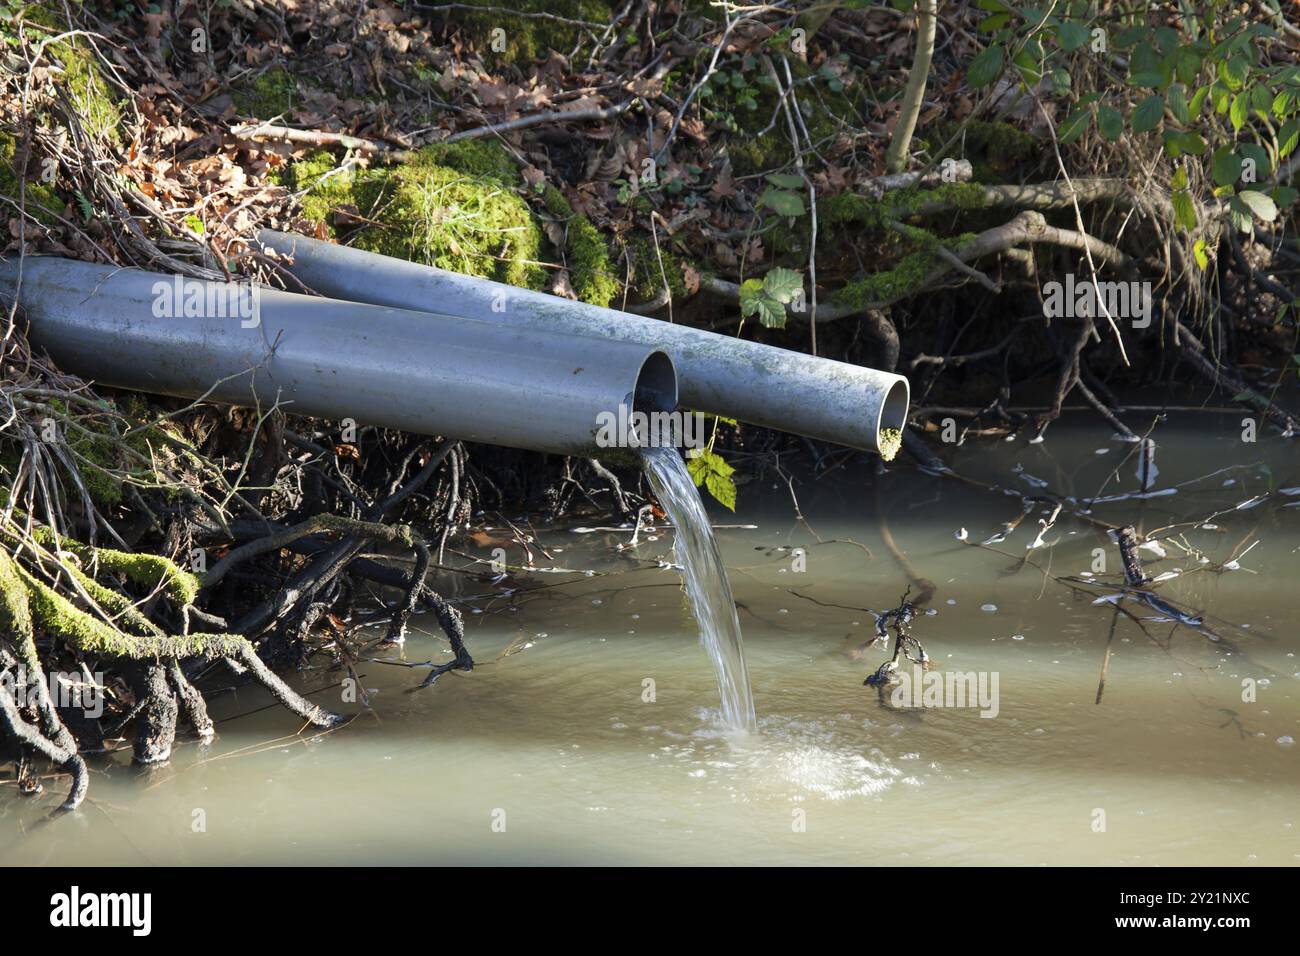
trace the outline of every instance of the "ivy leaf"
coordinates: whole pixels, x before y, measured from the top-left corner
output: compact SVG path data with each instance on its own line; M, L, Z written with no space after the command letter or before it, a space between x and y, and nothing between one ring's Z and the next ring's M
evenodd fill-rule
M1001 72L1005 57L1005 52L1002 46L998 44L993 44L983 50L973 58L968 68L966 77L968 85L974 88L980 88L991 84Z
M769 186L760 197L760 203L769 207L779 215L792 218L804 215L806 211L803 199L799 194L778 189Z
M1262 192L1255 190L1245 190L1237 194L1239 199L1260 219L1265 222L1273 222L1278 214L1278 209L1272 198Z
M769 271L762 284L764 292L771 298L782 304L789 304L803 290L802 275L794 270L782 267L777 267Z
M1119 111L1109 106L1103 106L1098 109L1097 118L1098 129L1103 137L1110 142L1117 142L1123 134L1123 118Z
M1162 120L1164 108L1164 97L1159 94L1155 94L1143 100L1134 110L1131 119L1132 128L1135 133L1144 133L1155 129Z

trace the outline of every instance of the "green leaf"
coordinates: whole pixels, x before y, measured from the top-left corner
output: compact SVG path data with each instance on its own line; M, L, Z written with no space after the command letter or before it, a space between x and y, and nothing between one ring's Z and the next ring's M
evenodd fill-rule
M1247 121L1249 108L1249 96L1245 93L1240 93L1232 99L1229 116L1234 131L1239 131Z
M696 485L705 487L711 496L730 510L734 511L736 500L736 488L733 476L735 469L726 462L721 456L710 450L705 450L687 461L688 471Z
M1193 251L1194 258L1199 268L1203 271L1207 269L1209 265L1208 248L1207 242L1203 239L1198 239L1194 244Z
M1147 29L1138 27L1128 27L1121 30L1115 35L1114 44L1117 48L1125 49L1133 46L1143 39L1147 34Z
M1251 182L1259 181L1270 174L1272 170L1272 164L1268 151L1258 143L1250 142L1242 142L1237 147L1237 152L1246 160L1253 161L1253 178Z
M1264 118L1267 119L1271 111L1273 98L1268 88L1262 85L1256 85L1251 92L1251 105L1254 110Z
M1277 94L1272 103L1271 108L1274 116L1280 120L1284 120L1288 116L1295 101L1295 95L1288 91L1284 90Z
M1262 192L1254 190L1245 190L1236 195L1259 219L1265 222L1273 222L1278 214L1278 209L1272 198Z
M1061 23L1057 30L1058 43L1065 52L1072 52L1084 46L1089 41L1091 34L1087 26L1081 23L1072 21Z
M776 186L782 189L801 189L805 185L803 177L796 174L775 173L766 175L767 181Z
M790 304L803 289L802 275L794 270L782 267L772 268L765 278L763 284L764 293L781 304Z
M994 43L982 51L973 58L967 70L966 78L968 85L974 88L980 88L991 84L1001 72L1005 57L1005 52L1002 46Z
M1287 208L1296 201L1297 197L1300 196L1300 191L1293 187L1287 186L1277 186L1272 189L1270 194L1279 209Z
M1195 229L1197 222L1195 203L1189 191L1185 190L1179 190L1171 194L1171 201L1175 215L1175 221L1182 228L1188 231Z
M1119 111L1109 106L1103 106L1098 109L1097 116L1097 127L1103 137L1110 142L1117 142L1123 134L1123 117Z
M767 328L784 328L786 323L786 312L783 304L766 295L761 295L757 301L757 313L760 323Z
M1171 111L1178 122L1184 125L1190 124L1190 113L1185 91L1182 86L1172 86L1168 92L1167 101Z
M1189 105L1189 115L1198 117L1201 113L1209 93L1209 86L1201 86L1193 96Z
M796 193L781 190L769 186L760 197L760 203L770 208L779 215L792 218L804 215L806 210L802 196Z
M1058 134L1059 143L1066 144L1078 138L1086 130L1091 119L1091 111L1085 108L1068 115L1061 125Z
M1202 137L1197 133L1192 131L1179 134L1179 142L1182 152L1192 155L1201 155L1205 152L1207 145Z
M1300 139L1300 120L1293 118L1285 123L1278 132L1277 138L1279 159L1285 158L1295 150Z
M1250 69L1249 63L1244 57L1235 56L1228 60L1220 61L1218 65L1218 76L1226 84L1230 90L1235 91L1241 89L1247 79Z
M1155 129L1160 123L1163 117L1164 105L1164 97L1159 94L1154 94L1141 102L1134 110L1131 117L1132 130L1136 133L1144 133Z
M721 475L715 472L710 472L705 478L705 487L713 498L729 510L734 512L736 503L736 486L734 480L730 477Z
M1188 47L1184 47L1175 54L1175 71L1178 79L1189 87L1193 85L1199 75L1203 61L1203 56L1194 49Z
M1229 218L1235 228L1240 232L1246 234L1252 234L1254 227L1250 207L1243 202L1239 196L1233 195L1228 200L1228 206Z
M1165 78L1161 73L1148 71L1131 75L1129 79L1130 85L1141 88L1160 88L1165 82Z
M1212 178L1218 186L1227 186L1236 182L1241 173L1241 162L1240 157L1231 146L1225 146L1215 151L1212 158L1211 169Z

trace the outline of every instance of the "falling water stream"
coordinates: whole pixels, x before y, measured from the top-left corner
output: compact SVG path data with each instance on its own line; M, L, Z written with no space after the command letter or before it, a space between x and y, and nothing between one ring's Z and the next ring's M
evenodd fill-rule
M646 473L660 503L667 512L676 531L675 556L682 569L690 606L699 626L701 639L715 670L721 702L722 717L727 724L741 731L752 731L757 724L745 659L741 631L733 594L716 538L694 483L678 451L669 447L645 447L642 451Z

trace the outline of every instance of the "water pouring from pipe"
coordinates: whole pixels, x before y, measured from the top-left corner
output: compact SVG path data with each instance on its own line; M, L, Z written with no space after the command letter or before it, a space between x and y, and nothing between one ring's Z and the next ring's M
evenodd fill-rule
M715 535L695 485L678 451L670 447L646 447L641 450L645 471L660 503L669 516L675 528L675 556L682 570L687 597L700 630L700 639L713 665L717 680L723 722L737 730L751 733L757 725L747 670L740 626L732 591Z

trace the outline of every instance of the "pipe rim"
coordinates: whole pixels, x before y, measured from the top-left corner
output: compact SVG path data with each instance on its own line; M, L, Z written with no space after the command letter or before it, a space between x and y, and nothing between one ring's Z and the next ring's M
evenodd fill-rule
M894 429L902 433L907 421L910 402L910 386L907 379L900 376L890 386L880 405L877 417L875 434L878 448L880 446L881 434L885 429Z

